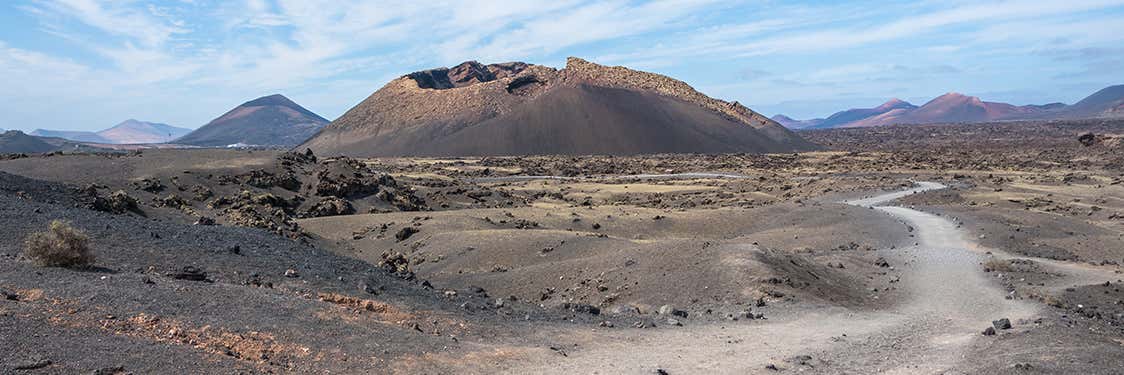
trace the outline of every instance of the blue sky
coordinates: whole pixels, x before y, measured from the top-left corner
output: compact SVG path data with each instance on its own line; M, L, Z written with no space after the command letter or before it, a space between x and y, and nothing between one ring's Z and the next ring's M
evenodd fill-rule
M848 107L870 107L896 96L919 104L949 90L1015 104L1074 102L1102 87L1124 82L1124 0L867 2L863 1L616 1L612 0L436 1L201 0L157 1L99 0L11 0L0 3L0 128L30 130L36 128L98 130L130 118L195 128L246 100L278 92L332 120L393 78L412 71L476 60L487 63L516 60L561 67L567 55L666 74L685 81L708 95L742 103L768 115L784 113L797 118L820 117Z

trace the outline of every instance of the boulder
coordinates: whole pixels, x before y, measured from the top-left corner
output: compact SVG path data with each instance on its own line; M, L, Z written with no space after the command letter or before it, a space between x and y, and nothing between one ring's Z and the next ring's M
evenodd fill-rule
M408 226L401 229L395 234L395 238L400 242L405 240L409 238L420 231L416 227Z
M663 315L678 316L684 318L688 318L688 312L684 310L678 309L671 305L663 305L657 311L659 315Z

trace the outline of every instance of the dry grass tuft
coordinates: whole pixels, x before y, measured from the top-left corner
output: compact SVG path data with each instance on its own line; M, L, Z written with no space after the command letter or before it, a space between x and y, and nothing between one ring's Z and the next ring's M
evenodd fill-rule
M55 220L50 223L49 230L42 232L32 233L25 239L25 254L40 266L53 267L81 267L91 265L94 261L94 256L89 246L89 237L80 230L72 227L69 223L59 220Z
M1009 261L995 258L993 258L986 261L983 266L985 272L1010 272L1013 270L1011 265Z

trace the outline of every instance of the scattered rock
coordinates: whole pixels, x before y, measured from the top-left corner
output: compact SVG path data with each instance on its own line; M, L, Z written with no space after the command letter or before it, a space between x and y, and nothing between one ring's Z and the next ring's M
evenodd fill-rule
M876 266L883 267L883 268L890 267L890 265L887 260L882 257L879 257L874 263Z
M90 373L92 375L114 375L124 373L125 371L123 366L118 366L114 367L110 367L102 368L95 370Z
M179 209L191 206L188 202L178 195L173 193L157 201L158 206Z
M803 366L811 366L812 356L808 355L796 355L785 360L785 361L796 365Z
M564 303L562 306L563 308L577 313L581 313L593 315L600 315L600 308L588 304L572 303Z
M420 231L416 227L408 226L401 229L395 234L395 238L400 242L405 240L409 238Z
M90 205L90 208L99 211L108 212L116 214L123 214L127 212L141 213L136 199L129 195L124 190L119 190L112 193L107 197L96 196L96 189L93 195L93 201Z
M378 265L386 271L395 274L399 277L404 279L411 280L416 277L409 267L409 261L402 253L384 253Z
M614 315L635 314L639 314L640 312L638 308L634 306L626 305L618 305L610 308L610 314Z
M982 335L987 336L992 336L996 334L996 330L992 327L987 327L982 333Z
M37 359L39 360L34 360L18 363L12 369L19 370L32 370L44 368L51 365L53 362L48 359Z
M346 200L336 197L327 197L322 199L304 213L303 217L322 217L344 215L349 215L355 213L355 210L351 203Z
M202 270L193 266L184 266L180 271L172 273L170 276L174 279L180 280L195 281L212 282L208 278L206 273Z
M1097 143L1097 138L1095 134L1091 133L1084 133L1079 136L1077 140L1084 146L1088 147L1093 145Z
M136 189L144 191L151 193L158 193L164 190L166 188L159 180L155 179L145 178L138 182L133 183Z
M993 321L992 323L995 329L1004 330L1012 328L1012 326L1008 318L1001 318L1001 319Z
M362 283L359 289L365 292L365 293L377 295L378 293L378 289L374 287L373 287L368 283Z
M660 315L665 315L678 316L684 318L688 318L688 312L683 310L678 309L671 305L663 305L658 309L657 313Z

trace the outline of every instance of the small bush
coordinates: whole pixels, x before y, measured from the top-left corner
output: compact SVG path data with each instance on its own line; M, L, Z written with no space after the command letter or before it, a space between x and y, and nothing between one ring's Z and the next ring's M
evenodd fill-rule
M1013 268L1009 261L993 258L991 258L984 263L984 272L1012 272Z
M66 222L55 220L50 223L49 230L42 232L32 233L26 239L25 255L41 266L54 267L76 267L87 266L93 263L94 256L88 245L89 239L82 231L74 228Z

